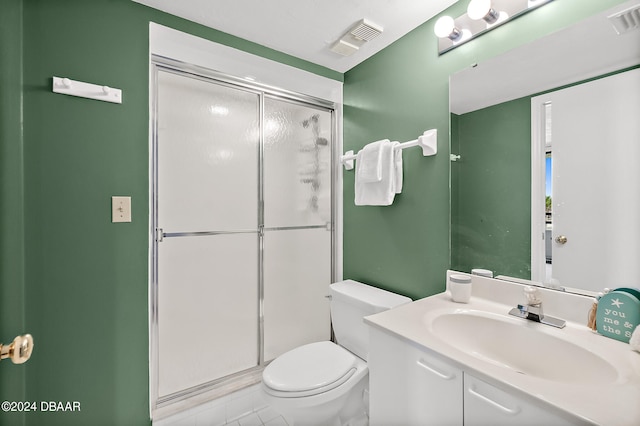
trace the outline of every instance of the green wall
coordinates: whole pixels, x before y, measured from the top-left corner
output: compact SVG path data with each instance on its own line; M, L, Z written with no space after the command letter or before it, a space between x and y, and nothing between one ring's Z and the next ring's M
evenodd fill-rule
M1 0L0 75L1 79L0 117L2 142L1 285L2 306L1 339L9 340L19 333L30 332L36 341L32 359L21 367L4 361L0 367L0 400L57 401L79 401L82 411L73 413L35 412L23 416L0 414L0 424L55 425L139 425L149 424L148 357L148 160L148 43L149 20L340 81L342 74L126 0ZM122 88L124 102L120 105L51 93L52 75ZM133 223L115 224L110 223L111 195L132 195Z
M148 268L148 21L152 21L338 80L341 74L125 0L1 0L0 47L2 170L0 223L2 259L0 280L2 342L28 330L37 342L32 359L22 366L1 363L0 400L80 401L81 413L28 413L24 417L1 414L0 424L55 425L148 425L148 369L147 290ZM448 76L453 72L541 36L615 4L620 0L559 0L438 58L431 20L345 75L345 149L358 149L368 142L382 137L403 140L413 139L427 128L439 128L439 155L426 158L408 151L405 156L405 189L391 208L353 206L353 173L345 173L345 276L380 285L417 298L443 290L445 269L449 266L449 149ZM53 75L105 84L123 89L124 104L116 105L50 93ZM130 194L133 198L133 223L110 223L110 196ZM453 7L454 14L461 14L465 6L462 1Z
M450 200L449 145L450 119L448 108L448 77L453 73L567 26L595 13L624 2L620 0L557 0L496 29L441 56L437 55L437 40L432 31L438 15L344 75L344 149L357 151L368 142L385 138L402 141L413 139L427 129L438 128L438 154L434 157L424 157L411 149L404 152L404 189L391 207L354 206L353 173L344 173L344 277L371 283L415 298L428 296L444 290L446 269L452 264L459 264L455 254L451 254L450 223L451 204L459 200ZM468 2L459 1L442 14L458 16L464 13Z
M473 268L485 268L501 274L530 279L531 213L531 147L530 143L531 119L530 96L460 115L451 115L451 140L452 152L461 155L461 160L451 163L451 179L452 183L451 264L452 269L469 272Z

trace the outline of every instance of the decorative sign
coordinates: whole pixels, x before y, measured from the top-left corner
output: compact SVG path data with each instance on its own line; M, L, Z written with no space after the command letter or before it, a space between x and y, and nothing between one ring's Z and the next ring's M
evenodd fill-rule
M640 291L635 289L625 288L620 288L606 294L600 298L598 305L596 323L598 333L608 337L628 343L634 330L640 323Z

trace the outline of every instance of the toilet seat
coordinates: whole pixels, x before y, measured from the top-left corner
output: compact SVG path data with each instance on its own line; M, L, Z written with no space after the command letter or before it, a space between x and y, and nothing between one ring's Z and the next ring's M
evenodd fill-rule
M316 395L336 388L349 380L356 373L358 366L364 362L345 349L329 341L308 344L294 349L280 356L265 368L263 375L263 382L265 391L272 395L285 398L292 398Z

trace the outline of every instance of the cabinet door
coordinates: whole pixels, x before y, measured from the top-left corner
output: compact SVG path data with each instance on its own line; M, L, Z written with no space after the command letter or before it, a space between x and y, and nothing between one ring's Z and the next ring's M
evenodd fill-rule
M368 362L370 373L370 426L411 425L421 426L430 425L444 426L463 424L463 394L462 371L452 366L443 360L393 336L371 327L370 332L370 352Z
M579 424L550 411L550 407L539 405L532 400L528 400L502 390L479 379L465 372L464 377L464 426L484 426L543 425L547 426Z

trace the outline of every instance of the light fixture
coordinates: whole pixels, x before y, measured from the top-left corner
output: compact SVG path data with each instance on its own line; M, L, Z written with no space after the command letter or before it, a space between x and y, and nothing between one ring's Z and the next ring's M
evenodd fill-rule
M500 17L500 13L496 11L493 7L491 0L471 0L468 6L467 10L467 14L470 18L474 20L478 20L482 19L488 24L493 24L497 22Z
M464 28L461 29L456 26L454 19L448 16L444 16L439 18L434 27L434 32L438 37L443 38L450 40L454 44L462 43L467 40L471 37L471 33L468 29Z
M443 16L437 20L434 28L434 32L437 37L444 38L448 38L454 42L462 37L462 33L459 29L455 27L455 22L453 18L449 16Z
M455 18L448 16L442 16L435 22L434 31L438 39L438 53L442 54L488 31L532 10L553 1L551 0L470 0L467 9L467 13Z

